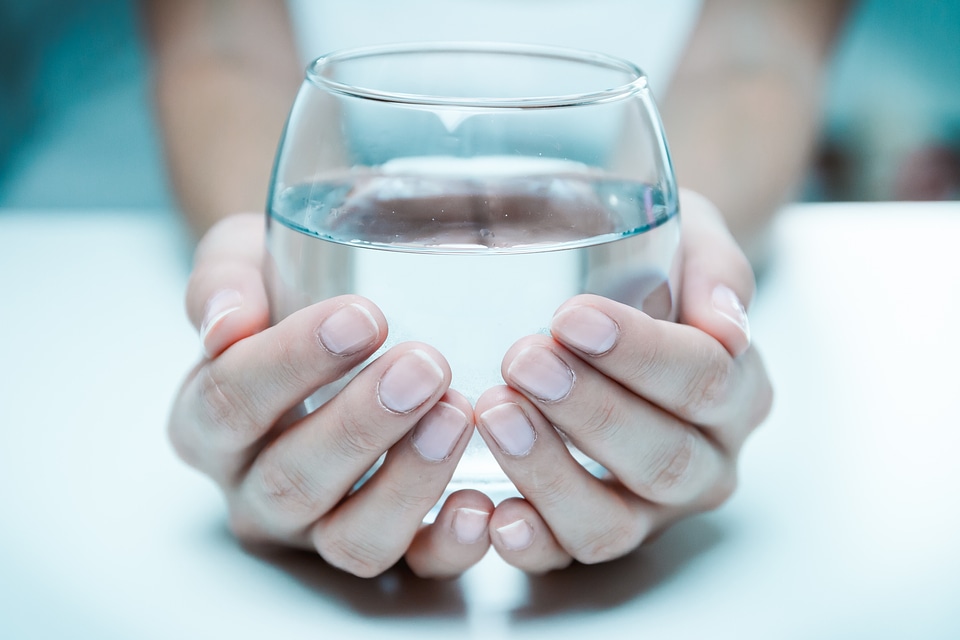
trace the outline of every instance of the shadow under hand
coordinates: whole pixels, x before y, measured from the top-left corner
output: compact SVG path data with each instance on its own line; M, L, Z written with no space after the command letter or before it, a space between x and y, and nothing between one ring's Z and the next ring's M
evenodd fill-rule
M627 602L664 585L677 576L686 565L715 546L723 539L725 532L717 520L709 514L687 519L671 527L657 540L615 561L594 565L575 564L566 569L529 579L529 595L526 606L514 612L514 618L520 620L609 609Z
M687 565L723 541L726 531L715 516L708 514L687 519L673 526L657 540L618 560L596 565L575 564L568 568L541 576L526 577L527 591L524 603L509 614L516 621L612 609L667 584L678 576ZM246 556L290 576L305 588L328 600L339 602L360 615L384 618L444 617L450 619L466 619L468 611L469 594L464 594L464 582L460 580L441 581L417 578L402 562L374 579L359 578L331 566L314 553L288 549L240 545L225 528L221 527L218 533Z
M423 616L461 618L465 615L466 607L459 581L428 580L417 577L402 562L374 578L360 578L331 566L315 553L290 549L242 545L225 529L224 534L236 547L247 555L283 572L311 591L329 600L340 602L360 615L386 617L419 617Z

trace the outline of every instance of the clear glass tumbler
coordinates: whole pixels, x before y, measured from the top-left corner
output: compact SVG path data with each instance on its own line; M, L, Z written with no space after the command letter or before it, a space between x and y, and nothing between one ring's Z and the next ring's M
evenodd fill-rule
M661 319L675 318L678 289L679 218L677 188L661 123L644 74L630 62L596 53L537 46L490 43L430 43L346 50L323 56L310 65L280 143L268 202L266 270L273 322L315 302L346 293L362 294L381 307L390 325L386 347L411 339L430 343L445 355L453 372L453 387L473 401L487 388L502 383L500 361L512 343L526 334L545 332L557 307L572 296L587 291L625 302ZM499 497L516 491L476 433L451 482L450 490L473 487ZM351 376L320 390L305 403L305 412L320 406L349 382ZM580 455L590 470L603 471Z

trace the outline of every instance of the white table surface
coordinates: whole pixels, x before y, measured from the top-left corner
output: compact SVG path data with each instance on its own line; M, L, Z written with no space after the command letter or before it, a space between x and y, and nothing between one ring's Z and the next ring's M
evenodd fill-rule
M773 229L772 261L751 314L756 342L764 351L778 393L773 414L744 450L741 489L722 510L681 523L655 543L620 561L529 579L491 554L459 580L446 583L421 582L399 569L371 581L336 572L311 555L251 556L225 533L223 504L211 483L179 463L164 438L166 412L181 376L199 351L181 308L189 248L170 213L0 211L0 638L493 638L960 638L960 203L796 206L785 211Z

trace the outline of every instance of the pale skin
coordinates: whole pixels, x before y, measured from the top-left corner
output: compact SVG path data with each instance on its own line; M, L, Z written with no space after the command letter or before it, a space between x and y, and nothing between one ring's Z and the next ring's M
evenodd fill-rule
M262 275L263 213L233 213L261 210L276 140L300 78L282 3L164 1L149 3L150 26L157 59L158 103L175 184L200 241L187 293L187 313L200 334L205 355L188 376L173 406L169 434L181 458L218 482L228 501L231 528L240 539L314 549L330 564L360 576L376 576L403 558L416 575L450 578L473 566L492 545L507 562L535 574L577 562L603 562L626 554L680 518L720 506L736 486L736 464L743 443L768 413L773 393L760 356L751 342L746 312L755 289L751 265L726 227L758 229L760 215L745 207L726 213L723 190L710 200L692 191L683 191L683 282L678 323L657 321L632 308L595 296L579 296L565 303L553 318L550 335L522 337L503 357L506 386L490 390L473 406L449 386L451 374L442 354L422 343L395 345L315 413L293 422L287 413L316 388L335 380L375 351L390 330L375 302L351 296L314 304L270 328ZM462 491L449 496L432 526L420 523L441 494L474 428L478 430L524 497L495 505L479 491ZM590 476L568 456L557 428L612 472L603 482ZM354 494L352 484L385 451L386 463ZM773 171L800 165L805 149L785 149L792 160L757 167ZM703 60L684 60L674 86L682 90L686 66L702 72ZM680 178L696 185L695 162L679 165ZM828 36L805 45L823 57ZM704 135L699 146L709 155L712 141L726 138ZM729 1L730 12L754 3ZM665 113L668 128L683 124ZM673 148L678 160L695 154ZM229 67L223 79L213 71Z
M845 0L706 0L700 19L666 94L661 100L661 111L680 184L708 196L722 212L735 238L752 259L763 256L762 234L771 215L796 187L815 149L823 78L833 43L851 3Z

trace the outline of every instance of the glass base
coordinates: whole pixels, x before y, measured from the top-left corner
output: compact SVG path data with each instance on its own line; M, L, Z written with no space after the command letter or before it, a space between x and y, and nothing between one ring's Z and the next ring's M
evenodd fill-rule
M495 505L506 499L514 497L522 497L521 493L507 476L478 432L474 432L470 442L441 498L425 517L424 522L429 523L434 521L440 509L450 495L464 489L474 489L487 495ZM567 441L568 449L575 460L594 476L603 477L607 472L605 468L582 452Z

